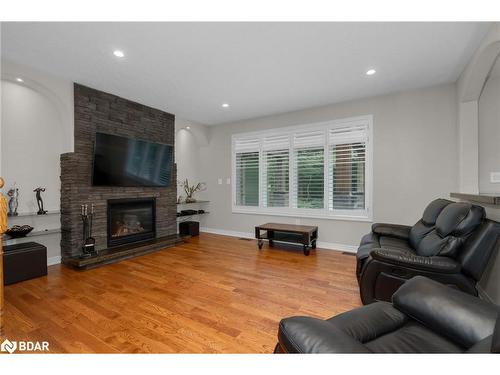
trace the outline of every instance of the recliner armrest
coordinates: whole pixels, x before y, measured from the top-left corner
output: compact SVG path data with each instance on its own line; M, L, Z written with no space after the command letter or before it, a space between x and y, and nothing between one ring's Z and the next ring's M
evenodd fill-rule
M393 224L381 223L374 223L372 226L372 232L377 233L375 234L386 236L393 237L401 239L408 240L411 228L410 226Z
M493 334L496 320L500 310L497 306L475 297L456 290L432 280L421 276L416 276L401 286L394 294L392 298L394 307L433 330L440 333L461 344L466 348L470 348L481 340Z
M458 273L461 268L460 264L451 258L437 256L429 257L425 257L393 249L374 249L370 254L373 259L387 263L427 271L434 271L442 273Z
M337 328L331 322L308 317L299 316L283 319L279 325L278 337L281 348L288 353L370 353L370 350L360 342Z

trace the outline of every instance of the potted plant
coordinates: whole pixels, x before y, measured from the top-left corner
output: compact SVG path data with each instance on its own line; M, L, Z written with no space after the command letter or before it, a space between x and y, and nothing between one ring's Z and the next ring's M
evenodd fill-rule
M187 178L186 179L180 182L179 184L183 189L186 195L185 202L187 203L191 203L196 202L196 200L193 195L197 192L206 190L206 184L200 182L196 184L192 185L190 185Z

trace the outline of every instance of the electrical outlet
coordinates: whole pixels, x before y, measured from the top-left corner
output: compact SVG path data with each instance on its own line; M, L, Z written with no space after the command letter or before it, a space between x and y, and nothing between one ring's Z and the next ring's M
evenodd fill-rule
M490 175L490 182L493 183L500 183L500 172L491 172Z
M218 185L222 185L222 178L218 178Z
M229 185L230 185L231 181L231 179L229 178L226 179L226 184Z

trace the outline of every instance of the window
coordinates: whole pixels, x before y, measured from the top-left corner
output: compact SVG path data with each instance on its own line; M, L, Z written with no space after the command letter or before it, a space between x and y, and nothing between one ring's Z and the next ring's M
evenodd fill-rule
M284 128L257 133L234 135L232 143L233 151L233 212L312 217L323 217L367 220L371 218L370 200L371 196L371 137L372 119L370 115L357 118L304 126Z
M266 185L263 191L263 198L264 206L269 207L289 207L289 150L275 150L273 151L265 151L263 155L264 157L264 181Z
M336 127L329 130L330 159L329 168L329 210L364 210L366 203L365 189L366 157L367 133L365 124L352 124Z
M236 177L233 176L233 181L235 181L236 191L236 205L241 206L259 206L259 143L258 139L250 139L237 142L236 149Z

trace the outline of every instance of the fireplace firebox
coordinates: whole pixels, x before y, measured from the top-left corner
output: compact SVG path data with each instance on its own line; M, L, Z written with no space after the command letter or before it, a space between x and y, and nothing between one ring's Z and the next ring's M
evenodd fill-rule
M156 205L155 198L138 198L136 199L118 199L108 200L107 213L108 220L107 233L108 234L107 241L109 247L156 238Z

